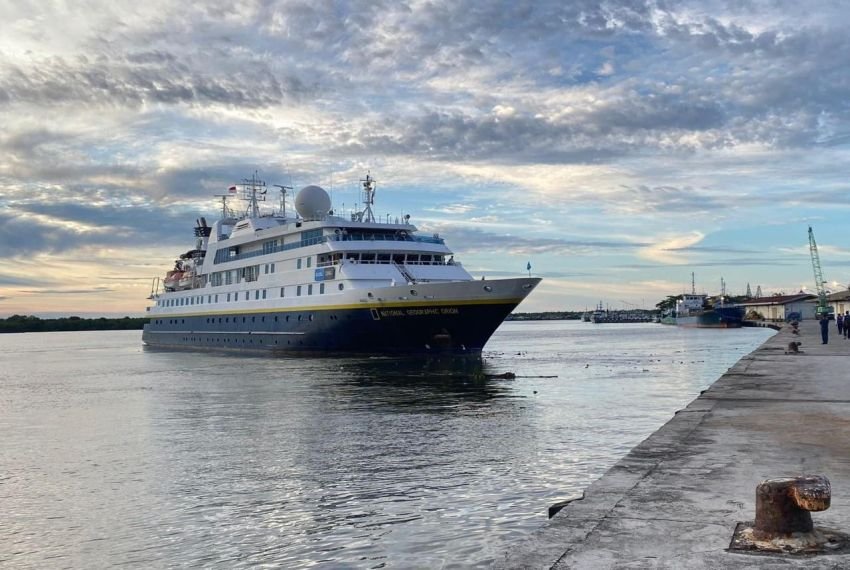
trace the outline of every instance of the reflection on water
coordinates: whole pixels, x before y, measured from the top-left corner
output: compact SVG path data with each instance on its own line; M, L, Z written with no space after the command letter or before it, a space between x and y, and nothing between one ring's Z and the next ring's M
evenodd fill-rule
M0 519L0 563L20 567L177 566L243 566L261 564L283 567L467 567L484 565L544 522L547 505L586 486L739 358L769 336L766 330L694 331L651 325L603 325L551 323L506 323L493 338L483 359L325 358L275 358L141 350L139 332L9 335L0 338L0 425L5 439L0 451L0 500L7 515ZM493 377L508 371L517 373L516 380Z

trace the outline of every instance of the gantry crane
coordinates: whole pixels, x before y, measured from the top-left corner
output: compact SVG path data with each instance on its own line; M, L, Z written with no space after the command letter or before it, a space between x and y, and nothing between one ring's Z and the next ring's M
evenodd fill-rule
M809 244L815 280L818 302L816 313L819 319L823 315L829 316L834 310L828 305L827 296L824 286L825 282L823 276L817 246L812 228L809 226L808 230Z

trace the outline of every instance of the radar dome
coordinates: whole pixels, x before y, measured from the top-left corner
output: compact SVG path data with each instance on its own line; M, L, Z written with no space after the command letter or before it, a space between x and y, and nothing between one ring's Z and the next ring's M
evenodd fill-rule
M301 189L297 194L295 200L295 207L299 215L305 219L320 219L327 215L331 207L331 202L328 194L322 187L315 185L310 185Z

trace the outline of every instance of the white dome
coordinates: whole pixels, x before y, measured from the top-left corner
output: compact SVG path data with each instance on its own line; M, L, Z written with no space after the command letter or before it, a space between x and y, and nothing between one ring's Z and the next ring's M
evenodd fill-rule
M297 194L295 200L295 207L299 215L305 219L321 219L327 215L331 207L331 202L328 194L322 187L315 185L308 185L300 190Z

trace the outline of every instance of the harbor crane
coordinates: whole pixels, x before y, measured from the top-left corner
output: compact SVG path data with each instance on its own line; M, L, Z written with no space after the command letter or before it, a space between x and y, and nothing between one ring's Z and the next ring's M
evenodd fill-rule
M826 291L824 287L826 281L824 280L817 247L813 231L810 225L808 229L809 246L814 274L818 301L816 312L819 319L822 315L831 315L833 310L828 304Z

